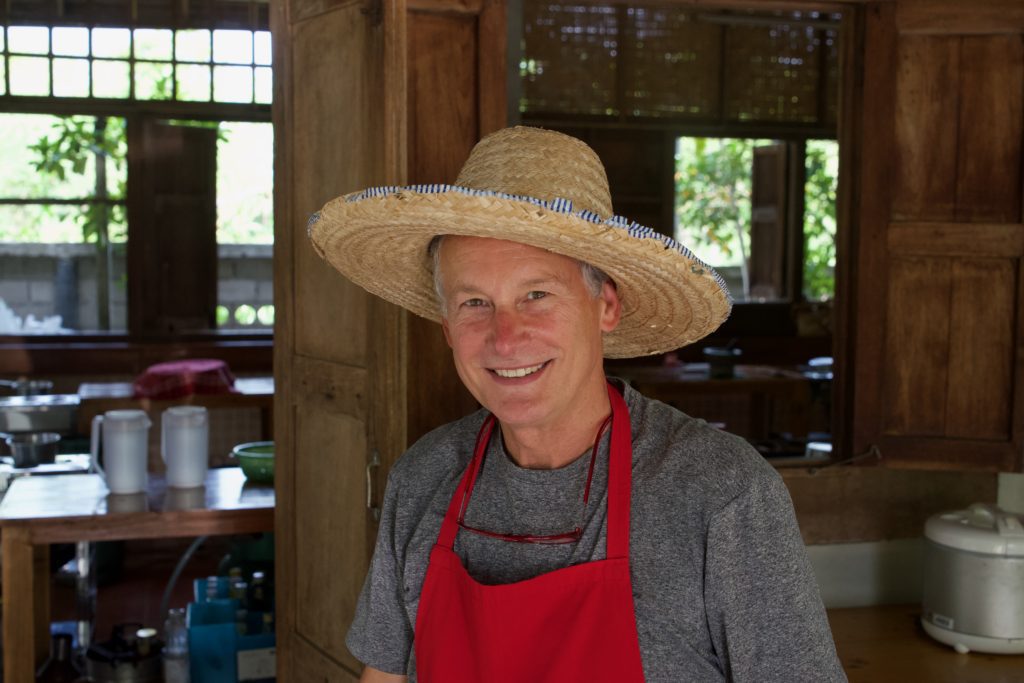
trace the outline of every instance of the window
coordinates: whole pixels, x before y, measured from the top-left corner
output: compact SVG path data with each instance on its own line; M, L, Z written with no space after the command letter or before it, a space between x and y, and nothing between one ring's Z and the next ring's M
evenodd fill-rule
M95 332L150 336L186 333L269 331L273 323L272 278L273 221L272 200L273 137L269 107L272 97L271 43L265 1L207 0L184 4L166 0L70 4L55 2L7 4L0 13L0 170L0 334Z
M0 93L21 96L84 97L143 100L166 100L269 104L272 98L271 43L269 31L206 29L167 29L112 27L93 27L7 26L2 40L4 82L0 87Z
M738 305L719 333L726 339L743 336L810 337L826 341L830 331L830 302L835 290L837 142L841 13L773 8L725 9L688 6L609 4L564 5L544 0L524 0L521 40L512 42L521 71L510 95L524 124L557 129L584 140L598 153L607 168L614 212L681 240L723 272Z

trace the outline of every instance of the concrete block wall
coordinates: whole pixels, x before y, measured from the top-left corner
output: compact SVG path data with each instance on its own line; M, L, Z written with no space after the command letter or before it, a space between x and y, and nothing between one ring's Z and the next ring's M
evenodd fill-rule
M21 318L32 315L41 320L61 313L58 280L62 275L73 282L71 296L64 298L63 326L72 330L90 331L98 329L98 315L96 282L97 268L93 246L81 244L22 244L0 243L0 298ZM218 303L228 309L230 323L224 327L247 329L242 325L235 323L233 314L239 306L248 305L255 309L273 304L273 279L272 245L219 245L218 250ZM112 245L108 292L112 331L124 331L127 326L127 292L125 250L124 245Z

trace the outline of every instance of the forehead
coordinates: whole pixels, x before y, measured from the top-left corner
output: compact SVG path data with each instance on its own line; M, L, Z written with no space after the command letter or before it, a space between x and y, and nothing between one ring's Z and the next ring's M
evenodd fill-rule
M439 259L445 270L445 275L450 276L478 271L492 272L496 269L502 271L505 275L540 271L555 277L564 277L571 272L579 273L579 263L574 259L539 248L516 242L490 238L449 235L444 238Z

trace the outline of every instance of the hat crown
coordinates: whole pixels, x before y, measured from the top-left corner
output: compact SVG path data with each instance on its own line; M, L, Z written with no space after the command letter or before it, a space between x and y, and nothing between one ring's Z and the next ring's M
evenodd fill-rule
M564 199L572 201L574 210L588 210L604 218L610 218L613 214L607 175L601 161L592 149L580 140L554 131L528 127L512 127L489 135L476 144L456 180L456 185L470 188L532 197L544 200Z

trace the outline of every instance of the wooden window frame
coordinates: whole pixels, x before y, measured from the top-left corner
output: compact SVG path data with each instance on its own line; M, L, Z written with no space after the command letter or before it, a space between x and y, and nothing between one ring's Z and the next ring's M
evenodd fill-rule
M16 375L42 373L57 374L76 372L133 374L141 371L149 364L170 358L203 355L224 359L237 371L267 372L272 366L273 331L257 332L230 330L187 333L178 335L143 335L129 330L123 333L102 333L88 332L72 335L18 335L0 336L0 375ZM144 101L57 98L0 97L0 113L27 113L62 116L81 115L130 117L143 115L171 119L271 122L271 105L236 104L208 102ZM129 216L133 199L130 195L125 200Z

